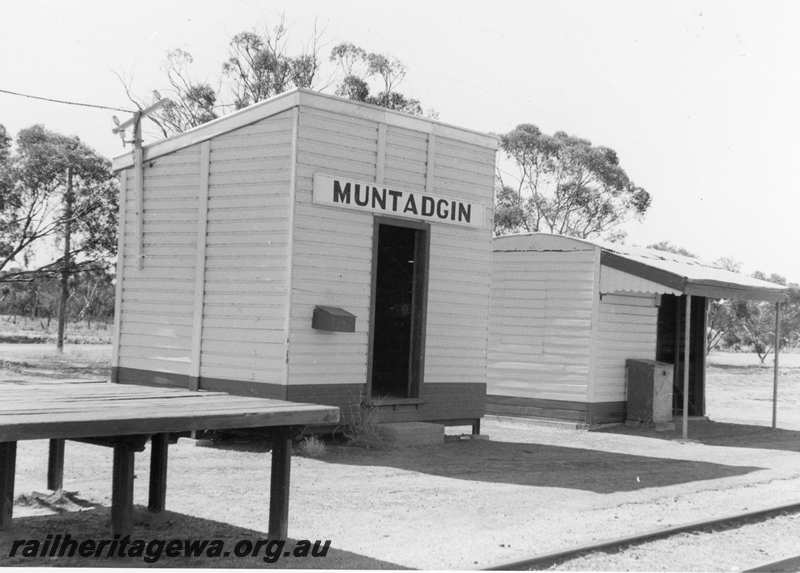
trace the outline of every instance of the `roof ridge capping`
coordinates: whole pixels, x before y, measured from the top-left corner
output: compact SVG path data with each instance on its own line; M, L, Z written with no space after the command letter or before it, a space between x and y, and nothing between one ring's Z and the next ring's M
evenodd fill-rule
M298 106L305 106L335 112L350 112L350 115L383 123L451 138L496 150L499 146L499 136L442 122L434 119L417 116L404 112L362 102L355 101L305 88L294 88L290 90L167 138L143 146L144 160L153 159L248 125ZM133 165L133 151L128 151L112 158L112 170L117 171Z
M543 232L522 232L493 237L494 251L546 251L551 250L555 251L570 250L589 250L603 247L598 244L587 240L559 234ZM537 239L544 241L544 245L537 244Z

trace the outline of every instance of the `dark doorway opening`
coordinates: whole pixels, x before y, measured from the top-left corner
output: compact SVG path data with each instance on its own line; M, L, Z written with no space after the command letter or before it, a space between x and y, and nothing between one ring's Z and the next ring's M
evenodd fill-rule
M396 223L387 224L376 220L376 236L374 258L373 317L371 345L371 397L375 399L398 398L417 398L422 380L428 256L428 232L424 225Z
M673 412L677 415L682 413L683 403L683 390L686 300L684 296L662 295L658 315L656 360L674 364L673 387ZM706 297L693 296L691 306L688 416L705 416L705 393L704 389L705 365Z

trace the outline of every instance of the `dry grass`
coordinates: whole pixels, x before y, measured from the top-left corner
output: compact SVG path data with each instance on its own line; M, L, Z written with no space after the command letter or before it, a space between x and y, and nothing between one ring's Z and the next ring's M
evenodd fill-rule
M326 454L327 448L325 442L315 435L310 435L302 439L294 448L294 453L304 456L314 458L318 458L323 456Z
M111 345L66 345L63 353L59 353L54 344L18 344L0 343L0 380L23 377L64 378L108 378L110 371Z
M378 409L362 402L362 403L351 406L345 418L345 423L342 429L342 433L347 440L349 445L371 449L382 449L386 447L386 440L379 428L380 420L380 415Z
M57 331L57 319L48 321L45 317L33 319L29 317L6 315L0 315L0 342L13 343L55 343ZM69 344L110 344L114 325L108 322L94 322L89 325L84 321L79 322L70 322L66 325L65 342Z

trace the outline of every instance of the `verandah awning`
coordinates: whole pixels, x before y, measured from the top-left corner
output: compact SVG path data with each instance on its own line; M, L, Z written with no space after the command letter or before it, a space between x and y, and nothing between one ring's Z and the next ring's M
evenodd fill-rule
M780 325L780 303L787 298L788 289L784 286L744 275L703 263L699 260L671 253L650 249L612 248L601 246L600 293L640 292L644 293L686 295L683 389L682 434L684 439L688 439L688 398L691 307L691 296L700 296L710 298L739 299L775 302L774 363L772 418L772 427L776 428Z
M622 248L618 250L601 246L601 292L644 292L660 294L682 294L712 298L759 300L773 302L779 302L786 299L788 291L786 287L706 264L696 259L651 249Z

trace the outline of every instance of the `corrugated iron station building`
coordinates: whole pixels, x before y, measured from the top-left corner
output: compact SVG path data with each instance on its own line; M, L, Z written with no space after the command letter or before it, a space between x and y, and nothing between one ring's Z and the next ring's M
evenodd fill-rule
M340 406L345 419L363 400L382 409L381 421L475 421L484 414L488 315L496 137L306 90L294 90L168 139L114 159L122 187L116 323L112 378L119 382L181 386Z
M780 301L785 297L785 287L703 264L697 260L660 251L599 244L557 235L537 233L494 238L490 313L487 411L492 414L566 419L591 425L624 421L626 401L626 359L655 360L674 364L674 411L690 416L705 416L705 338L708 300L717 298ZM688 412L683 410L684 378L688 371ZM690 310L689 337L685 337L687 299ZM688 369L684 360L687 338L690 344Z

